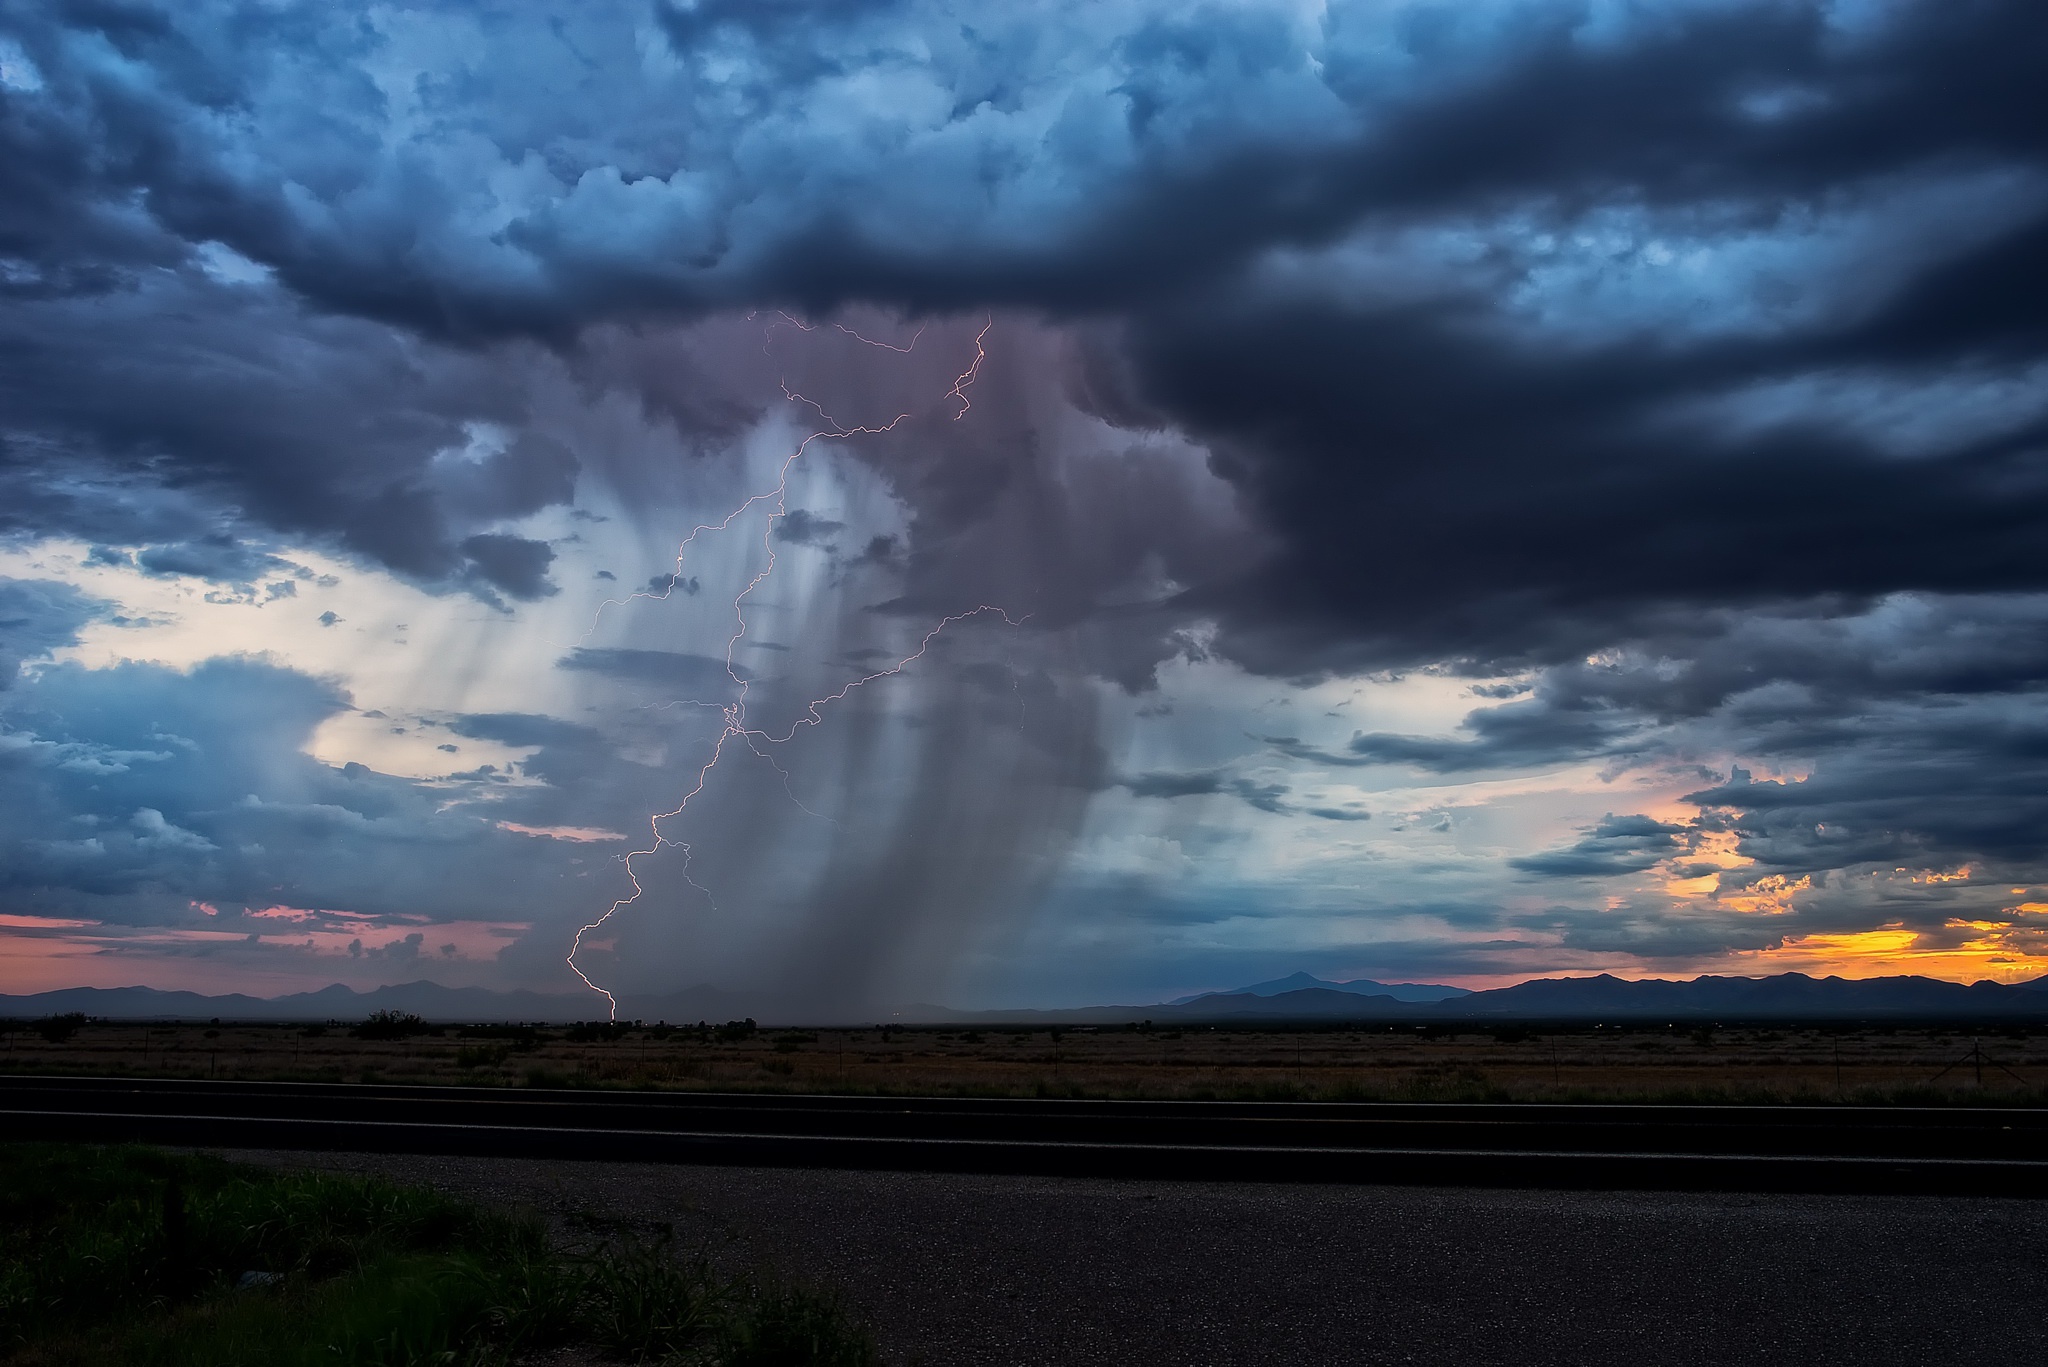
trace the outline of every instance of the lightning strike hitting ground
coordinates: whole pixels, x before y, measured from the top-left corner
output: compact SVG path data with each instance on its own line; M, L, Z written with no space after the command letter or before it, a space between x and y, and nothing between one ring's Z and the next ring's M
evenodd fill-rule
M776 735L748 724L747 709L751 681L738 673L733 656L748 633L745 605L750 595L775 572L777 560L772 530L785 515L790 472L814 442L890 432L913 415L905 411L881 426L843 424L816 403L784 385L785 399L811 408L827 426L804 437L782 461L775 486L744 501L717 523L698 524L679 544L673 571L661 592L644 591L600 603L585 639L594 631L605 609L641 599L665 601L682 580L685 559L699 534L727 530L752 507L770 505L761 530L766 564L749 579L733 600L735 627L726 644L725 666L737 692L734 701L720 706L723 725L692 787L671 810L649 815L650 844L621 856L632 892L614 901L598 918L578 928L565 962L586 986L606 999L610 1018L617 1019L616 995L592 979L576 962L586 935L605 926L619 911L637 902L644 891L633 862L672 846L683 853L683 879L717 912L716 899L691 875L692 846L663 836L660 823L681 815L703 792L729 741L737 740L781 774L786 791L800 810L830 821L795 798L788 772L762 747L786 744L803 728L823 724L820 709L871 683L900 673L927 653L933 641L954 623L993 613L1010 626L1022 624L1000 608L985 604L944 618L924 635L917 650L888 667L850 681L834 693L810 701L784 734ZM991 316L974 338L975 356L940 401L959 401L955 422L972 407L965 390L976 380L986 356L984 341L993 324ZM868 345L908 355L924 329L901 347L868 338L836 323L835 329ZM817 328L785 314L768 328L786 324L809 334Z

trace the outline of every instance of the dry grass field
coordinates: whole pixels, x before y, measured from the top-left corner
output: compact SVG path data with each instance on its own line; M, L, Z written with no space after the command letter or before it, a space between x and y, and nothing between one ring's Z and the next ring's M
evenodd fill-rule
M1426 1028L907 1028L768 1030L729 1027L388 1027L71 1021L13 1023L0 1034L0 1072L508 1086L1036 1097L1502 1101L1714 1101L1933 1104L2048 1104L2048 1027L1772 1027Z

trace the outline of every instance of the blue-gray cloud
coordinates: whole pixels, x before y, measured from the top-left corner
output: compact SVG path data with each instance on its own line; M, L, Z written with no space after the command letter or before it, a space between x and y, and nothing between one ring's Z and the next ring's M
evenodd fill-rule
M1370 813L1357 807L1325 804L1301 805L1288 800L1292 785L1279 782L1263 782L1243 776L1233 776L1223 770L1183 772L1163 771L1137 774L1118 779L1115 785L1128 790L1134 797L1167 799L1230 794L1256 810L1275 815L1303 814L1330 821L1351 822L1370 820Z
M626 681L651 684L688 698L721 702L729 700L736 687L735 681L744 682L753 677L744 666L699 654L645 649L578 647L558 662L560 668L595 673Z
M76 643L80 627L110 611L108 605L94 601L69 584L47 581L28 581L0 578L0 691L13 686L24 663L57 648Z
M1661 822L1639 814L1617 816L1611 813L1603 817L1581 840L1567 848L1508 860L1511 866L1525 872L1547 875L1600 876L1644 870L1689 848L1683 839L1692 829L1685 824Z

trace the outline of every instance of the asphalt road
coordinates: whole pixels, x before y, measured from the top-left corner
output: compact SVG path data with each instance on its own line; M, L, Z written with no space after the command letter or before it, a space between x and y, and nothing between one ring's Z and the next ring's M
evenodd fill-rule
M0 1079L0 1114L17 1137L572 1159L612 1158L690 1163L1014 1173L1071 1176L1621 1188L2048 1195L2048 1113L2040 1110L1663 1106L1486 1106L1293 1103L1112 1102L675 1093L16 1077Z
M727 1268L763 1267L839 1287L876 1325L893 1362L931 1367L1232 1367L1273 1364L1441 1364L1445 1367L1691 1367L1695 1365L2048 1364L2048 1203L1993 1198L1745 1195L1150 1181L347 1154L268 1154L264 1161L384 1172L494 1201L536 1206L561 1221L579 1210L646 1226L670 1221L686 1246L707 1248Z

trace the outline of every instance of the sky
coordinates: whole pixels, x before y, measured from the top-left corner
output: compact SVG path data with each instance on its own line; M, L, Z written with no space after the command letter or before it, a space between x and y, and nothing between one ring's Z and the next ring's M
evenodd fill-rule
M1148 1001L1290 973L1488 986L1556 974L1903 973L2019 981L2048 971L2048 9L2031 0L1002 0L640 0L588 5L0 0L0 992L133 984L263 994L416 980L590 994L717 992L787 1013Z

